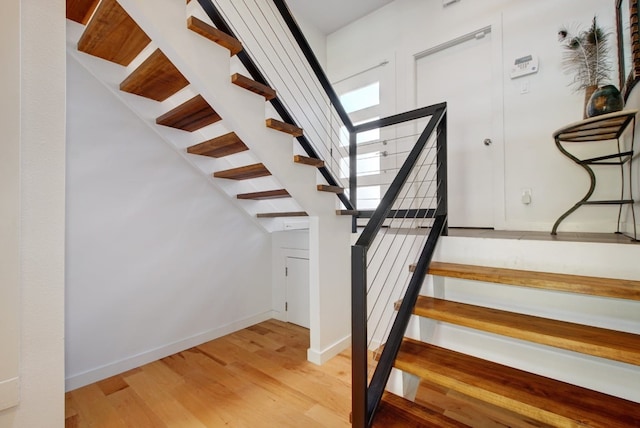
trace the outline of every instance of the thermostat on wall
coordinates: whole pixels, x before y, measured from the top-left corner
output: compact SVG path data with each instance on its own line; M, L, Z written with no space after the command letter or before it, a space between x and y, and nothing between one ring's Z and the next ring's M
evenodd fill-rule
M513 79L538 72L539 67L538 62L538 56L531 54L515 59L511 67L511 71L510 75L511 79Z

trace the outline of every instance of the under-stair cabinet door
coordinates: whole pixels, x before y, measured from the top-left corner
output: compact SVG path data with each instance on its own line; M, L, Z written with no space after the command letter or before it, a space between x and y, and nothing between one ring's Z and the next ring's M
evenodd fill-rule
M448 123L448 195L449 225L455 227L494 227L494 177L492 134L492 38L490 27L427 50L416 55L416 96L417 108L446 101L448 105L447 115Z
M286 257L286 310L287 322L295 324L306 328L310 328L310 313L309 270L309 259L293 257Z

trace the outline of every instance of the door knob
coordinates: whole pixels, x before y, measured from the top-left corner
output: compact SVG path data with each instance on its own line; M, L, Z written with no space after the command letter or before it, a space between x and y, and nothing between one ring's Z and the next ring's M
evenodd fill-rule
M492 140L488 138L484 139L484 145L486 146L490 146L492 144Z

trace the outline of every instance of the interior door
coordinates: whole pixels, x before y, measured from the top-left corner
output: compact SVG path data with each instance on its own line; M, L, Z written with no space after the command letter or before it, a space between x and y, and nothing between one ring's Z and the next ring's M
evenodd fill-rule
M449 227L494 227L494 186L492 156L492 92L491 32L485 31L470 37L444 44L416 58L416 95L418 108L446 101L448 105L448 193Z
M309 277L309 260L304 258L286 257L286 313L288 322L310 329L310 310Z

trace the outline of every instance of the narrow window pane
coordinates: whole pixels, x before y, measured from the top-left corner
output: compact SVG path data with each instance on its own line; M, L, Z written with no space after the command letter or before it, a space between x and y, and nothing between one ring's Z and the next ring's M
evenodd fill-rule
M340 100L346 112L349 113L366 108L378 105L380 103L379 82L374 83L366 86L346 93L340 96Z

